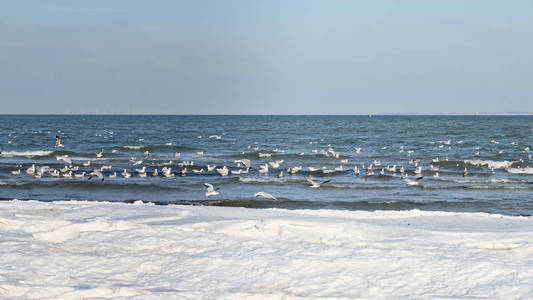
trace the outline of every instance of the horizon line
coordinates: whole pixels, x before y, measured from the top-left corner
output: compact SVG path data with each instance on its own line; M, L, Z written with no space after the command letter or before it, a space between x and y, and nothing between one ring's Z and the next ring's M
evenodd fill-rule
M152 116L533 116L533 113L525 112L492 113L478 112L473 113L372 113L350 114L206 114L186 113L182 114L166 113L0 113L0 116L77 116L137 116L141 115Z

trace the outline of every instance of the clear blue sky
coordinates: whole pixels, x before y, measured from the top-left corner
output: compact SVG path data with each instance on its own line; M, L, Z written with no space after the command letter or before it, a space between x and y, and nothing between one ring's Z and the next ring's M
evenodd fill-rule
M0 12L0 113L161 113L184 114L342 114L417 113L533 112L533 1L275 1L271 0L165 1L23 1L4 0Z

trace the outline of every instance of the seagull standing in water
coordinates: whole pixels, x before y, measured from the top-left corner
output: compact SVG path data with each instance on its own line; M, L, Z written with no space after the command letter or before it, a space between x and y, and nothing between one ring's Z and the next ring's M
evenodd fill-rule
M220 194L213 186L213 185L208 183L204 183L204 187L205 186L207 187L207 191L205 195L207 196L207 197L216 195Z

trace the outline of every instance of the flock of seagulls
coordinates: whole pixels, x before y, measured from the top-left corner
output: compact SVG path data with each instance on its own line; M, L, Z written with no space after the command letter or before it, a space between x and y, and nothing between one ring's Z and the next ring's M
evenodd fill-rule
M191 172L195 174L215 173L221 176L248 174L252 168L252 163L250 159L239 159L234 161L237 167L231 169L226 166L207 165L205 168L196 166L193 161L184 161L176 165L182 169L178 172L173 171L174 162L163 163L163 167L148 171L144 163L152 154L146 150L142 159L130 158L131 165L135 167L134 172L129 172L127 168L118 174L115 170L111 174L112 165L104 165L88 170L91 166L91 160L80 163L86 170L80 170L79 166L73 164L73 160L67 155L57 155L55 160L67 163L62 169L56 169L46 166L37 166L33 164L24 171L38 179L46 175L54 177L73 178L81 178L105 180L104 172L108 172L107 177L112 179L120 176L126 179L135 174L141 178L162 176L170 178L179 175L184 177ZM384 165L378 160L373 160L369 163L353 167L353 173L357 176L376 176L375 170L379 176L398 176L403 179L406 187L419 185L420 180L424 178L423 173L430 171L434 178L440 178L440 168L438 164L449 160L437 157L432 159L428 169L423 170L420 159L410 159L407 163L410 167L413 177L409 177L409 173L403 165ZM270 174L274 171L278 178L283 178L284 174L294 175L305 168L301 166L291 166L284 168L285 161L283 159L269 161L258 166L258 174ZM340 166L332 168L324 167L320 168L308 166L305 171L314 172L320 172L324 175L332 174L345 171L343 164L348 164L348 159L340 157L340 153L328 145L328 149L313 149L313 153L320 154L340 160ZM333 180L318 181L310 176L305 176L310 188L317 189ZM204 183L206 190L205 197L220 195L220 190L209 183ZM278 199L269 193L262 191L254 194L254 196L274 200ZM263 160L271 158L272 153L266 153L258 152L258 157ZM59 136L56 136L55 147L60 148L64 147ZM438 147L451 146L451 140L439 142ZM407 152L409 157L415 150L407 150L400 146L398 152ZM95 154L96 158L105 157L104 148ZM259 152L259 146L250 144L247 148ZM470 176L465 162L462 176ZM209 139L221 140L222 135L210 135ZM14 175L21 175L21 169L10 171ZM357 146L354 150L357 155L364 150ZM276 148L272 152L281 154L285 151ZM528 153L531 148L525 147L522 152ZM197 155L203 156L205 151L197 151ZM494 168L489 168L491 175L495 173ZM496 140L491 140L491 144L500 144ZM180 157L182 153L176 152L175 157ZM498 155L503 154L503 150L499 150ZM479 150L474 155L479 157ZM382 151L388 148L382 146ZM527 158L532 159L529 153ZM516 142L510 144L517 146ZM463 141L457 141L459 145ZM458 163L455 167L461 167ZM477 146L476 151L481 149Z

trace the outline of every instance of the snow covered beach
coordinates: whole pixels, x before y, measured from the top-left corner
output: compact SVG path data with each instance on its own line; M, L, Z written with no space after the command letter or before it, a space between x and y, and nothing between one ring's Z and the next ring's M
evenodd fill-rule
M533 218L478 213L457 213L418 211L355 211L255 209L195 206L159 206L143 204L88 202L44 202L16 201L0 201L0 298L25 299L61 298L70 299L92 297L142 299L290 299L399 298L481 298L516 299L533 298Z

